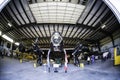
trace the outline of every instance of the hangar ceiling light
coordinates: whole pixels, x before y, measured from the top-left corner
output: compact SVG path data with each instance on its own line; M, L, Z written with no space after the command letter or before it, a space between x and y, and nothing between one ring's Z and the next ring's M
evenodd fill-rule
M1 36L3 37L3 38L13 43L13 39L12 39L6 35L5 34Z
M83 11L85 7L84 5L78 4L69 3L57 2L44 2L42 3L37 3L31 4L29 5L35 18L38 24L39 23L66 23L75 24Z
M102 25L101 27L102 29L106 27L106 25Z
M7 24L9 25L7 26L12 27L12 24L10 23Z
M17 42L15 42L15 45L19 46L19 43Z

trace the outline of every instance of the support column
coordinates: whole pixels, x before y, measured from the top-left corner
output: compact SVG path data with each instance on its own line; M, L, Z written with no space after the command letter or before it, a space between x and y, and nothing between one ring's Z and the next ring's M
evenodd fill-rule
M112 41L113 47L115 47L115 43L112 35L110 37Z
M10 51L11 49L12 51L13 43L11 43L10 47Z
M0 46L2 43L2 37L0 35Z
M51 49L49 49L48 52L47 56L47 60L48 72L50 72L50 55Z
M98 40L97 45L98 48L100 52L101 51L100 42Z

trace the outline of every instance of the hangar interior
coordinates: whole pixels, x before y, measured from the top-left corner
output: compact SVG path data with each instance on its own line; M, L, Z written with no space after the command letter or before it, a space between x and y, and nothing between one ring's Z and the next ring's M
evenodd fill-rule
M105 79L114 80L120 80L120 51L120 10L117 15L115 11L116 9L109 5L108 2L112 2L112 0L98 0L1 0L0 3L0 46L1 50L0 55L0 80L36 80L40 79L47 80L57 80L55 79L62 80L77 80L81 79L86 80L107 80ZM59 32L62 38L63 42L62 49L66 50L68 66L67 64L68 69L66 73L64 73L64 66L60 67L56 67L55 64L49 73L47 70L47 61L49 50L54 46L51 46L51 38L54 32ZM20 52L19 47L22 43L25 49L26 50L30 50L36 42L40 50L42 50L43 55L42 56L42 65L38 65L36 61L37 58L41 58L35 52L27 51ZM90 61L89 65L87 62L89 56L91 61L91 56L94 56L94 62ZM103 59L104 52L109 52L107 58ZM78 60L82 52L84 57ZM120 0L113 0L113 2L120 3ZM59 52L51 52L53 53L52 57ZM55 61L57 56L58 59L60 53L55 56ZM82 48L84 47L85 51L80 48L82 43ZM61 62L63 63L66 62L66 59ZM73 55L78 52L79 55ZM4 48L4 51L1 49ZM54 60L50 60L54 62ZM46 72L43 71L46 70Z

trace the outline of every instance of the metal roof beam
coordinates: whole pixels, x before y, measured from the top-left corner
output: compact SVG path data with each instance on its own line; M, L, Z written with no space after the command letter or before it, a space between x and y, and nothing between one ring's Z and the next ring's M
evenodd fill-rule
M63 37L63 40L69 40L69 39L77 41L82 41L84 39L75 38ZM17 41L23 40L21 41L30 40L35 40L37 38L23 38L21 39L17 39ZM49 41L51 37L38 37L39 40L44 39L46 40L49 39ZM91 43L95 42L89 39L85 39L85 41L89 42L93 42Z
M24 27L24 28L27 27L34 26L37 25L35 26L44 25L44 24L51 25L48 23L43 23L45 24L41 23L30 23L32 24L27 24L15 27L18 29L20 29ZM97 28L85 25L81 24L76 24L76 27L81 27L85 29L86 27L86 29L97 30ZM106 35L111 34L106 31L102 29L99 29L99 31ZM11 27L11 28L5 31L2 32L5 33L6 33L11 31L15 29ZM75 24L60 24L63 25L75 26ZM54 24L56 24L55 22ZM52 23L51 22L51 24L52 24Z
M59 24L59 23L29 23L31 24L27 24L18 26L15 27L18 29L25 27L33 26L37 25L37 26L41 25L45 25L46 24L46 25L55 24ZM96 28L89 26L81 24L76 24L76 27L81 27L89 29L95 30ZM12 27L11 28L5 31L2 32L6 33L9 32L15 29ZM75 26L75 24L66 24L60 23L62 25L68 25Z

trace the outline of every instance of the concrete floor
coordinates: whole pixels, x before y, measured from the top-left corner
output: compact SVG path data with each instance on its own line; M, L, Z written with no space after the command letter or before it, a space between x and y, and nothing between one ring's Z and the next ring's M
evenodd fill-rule
M72 64L68 64L68 72L66 73L64 73L64 69L63 67L59 68L58 73L54 73L53 69L51 72L52 73L45 72L46 68L44 66L40 66L36 68L33 67L33 62L28 62L20 63L19 60L11 58L6 58L6 57L2 59L0 57L0 80L120 80L120 66L118 66L114 67L112 63L113 62L109 60L103 63L100 62L102 61L97 61L96 63L89 65L85 65L85 67L83 68L77 67Z

